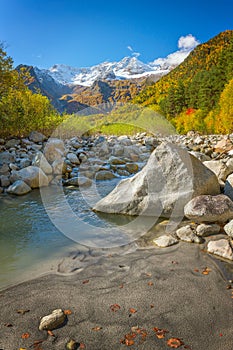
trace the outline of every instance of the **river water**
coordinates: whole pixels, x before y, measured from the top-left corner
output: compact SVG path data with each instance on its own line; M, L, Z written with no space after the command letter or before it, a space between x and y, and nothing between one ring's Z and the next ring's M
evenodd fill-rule
M39 190L34 190L30 193L21 197L5 195L0 195L0 290L12 284L26 280L30 277L36 276L40 273L47 270L49 265L52 270L59 259L70 249L74 249L77 243L65 235L53 224L44 207ZM97 226L102 227L110 227L118 224L121 220L120 216L114 223L108 221L107 218L100 217L91 210L90 206L85 200L81 192L76 188L64 188L65 196L74 211L84 221L93 227ZM116 185L119 179L115 179L110 181L99 182L99 190L101 197L110 192ZM49 186L46 190L51 199L54 209L62 205L59 197L54 195L54 189ZM83 243L81 238L77 239L78 243ZM69 226L65 216L63 221ZM77 230L79 233L79 224L77 224ZM82 233L80 226L80 234Z
M97 181L94 188L80 189L73 187L49 187L39 190L35 190L24 196L12 196L4 194L0 194L0 290L12 285L22 282L50 271L56 271L58 264L64 256L70 252L88 247L94 248L109 248L125 246L141 237L154 224L155 219L141 217L136 219L130 216L103 214L97 214L91 209L98 200L108 194L119 182L120 178L116 178L108 181Z

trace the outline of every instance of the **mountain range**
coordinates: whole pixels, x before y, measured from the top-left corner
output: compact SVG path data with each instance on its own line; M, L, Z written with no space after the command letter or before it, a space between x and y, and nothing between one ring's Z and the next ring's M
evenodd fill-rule
M179 64L188 56L192 48L178 50L164 58L160 58L148 63L144 63L138 59L138 55L134 53L130 56L125 57L121 60L117 62L104 62L91 67L81 68L77 68L61 64L56 64L48 69L40 69L37 67L22 65L18 66L17 69L26 68L32 77L30 81L29 88L33 91L39 91L50 99L53 105L59 112L74 113L91 106L97 106L104 103L109 110L117 103L124 103L134 98L138 93L149 85L155 82L175 68ZM98 107L95 112L99 112Z

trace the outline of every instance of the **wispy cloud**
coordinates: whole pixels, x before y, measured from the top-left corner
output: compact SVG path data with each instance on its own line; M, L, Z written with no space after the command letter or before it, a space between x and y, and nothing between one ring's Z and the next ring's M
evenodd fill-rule
M131 51L132 56L137 57L139 57L141 54L139 52L135 52L131 45L128 45L127 48L130 52Z

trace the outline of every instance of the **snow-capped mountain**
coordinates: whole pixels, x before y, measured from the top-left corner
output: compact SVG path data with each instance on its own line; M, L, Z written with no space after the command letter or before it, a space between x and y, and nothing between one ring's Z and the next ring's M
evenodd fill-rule
M76 68L68 66L61 64L57 64L53 66L47 70L41 70L41 73L50 75L54 80L62 84L69 85L73 85L90 86L97 80L114 80L129 79L140 78L152 75L158 75L165 74L169 72L171 67L169 65L165 65L164 62L158 63L154 62L146 64L141 61L136 57L126 57L118 62L104 62L100 64L91 67L83 68Z
M144 63L137 58L141 55L133 51L131 47L128 47L132 53L132 55L128 57L128 56L117 62L104 62L91 67L81 68L77 68L61 64L56 64L48 69L37 70L37 75L40 76L48 75L54 79L58 83L71 86L82 86L89 87L93 85L96 80L128 80L147 77L153 75L155 80L166 74L181 63L182 63L189 54L200 42L193 36L190 33L189 35L180 37L178 43L178 50L170 54L164 58L158 58L153 61L148 63Z

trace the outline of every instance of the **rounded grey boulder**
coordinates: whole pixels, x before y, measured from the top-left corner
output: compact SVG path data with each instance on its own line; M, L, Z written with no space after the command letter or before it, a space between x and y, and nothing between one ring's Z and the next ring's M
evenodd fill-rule
M7 193L17 195L23 195L28 193L32 190L25 182L21 180L17 180L17 181L12 184L12 185L8 187L7 192Z
M228 196L222 195L213 196L209 195L204 195L198 196L194 198L186 205L184 209L184 213L187 218L196 222L227 222L228 220L233 218L233 203Z

